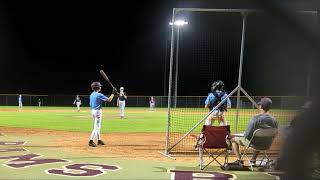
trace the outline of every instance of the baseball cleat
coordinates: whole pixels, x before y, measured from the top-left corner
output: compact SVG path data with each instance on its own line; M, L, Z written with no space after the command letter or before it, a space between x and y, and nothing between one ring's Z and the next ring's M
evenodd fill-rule
M98 140L98 145L105 145L105 144L102 140Z
M97 145L92 141L94 140L90 140L88 144L88 145L92 147L96 147Z

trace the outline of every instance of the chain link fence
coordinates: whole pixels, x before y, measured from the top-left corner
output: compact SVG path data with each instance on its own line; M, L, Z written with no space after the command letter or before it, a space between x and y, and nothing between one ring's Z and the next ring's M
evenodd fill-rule
M41 101L41 106L72 106L76 96L74 95L40 95L22 94L22 102L24 106L38 106L38 102ZM305 97L293 96L269 96L273 101L273 109L299 109L299 106L305 101ZM177 108L200 108L204 107L204 102L207 96L177 96ZM149 102L150 96L128 96L128 98L126 101L126 107L149 107ZM18 106L18 94L0 94L0 106ZM159 108L166 108L168 105L168 96L154 96L155 102L155 106ZM254 108L252 103L246 98L241 98L240 106L247 109ZM82 102L82 106L87 107L89 106L89 95L79 95ZM232 107L236 107L236 97L234 96L230 98L232 105ZM116 106L116 98L110 103L106 103L105 106ZM251 96L257 103L262 96Z

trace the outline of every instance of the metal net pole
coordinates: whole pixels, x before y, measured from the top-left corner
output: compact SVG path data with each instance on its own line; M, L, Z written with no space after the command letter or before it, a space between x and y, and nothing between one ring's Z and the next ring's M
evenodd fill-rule
M175 86L174 99L174 106L176 109L177 103L177 98L178 82L178 66L179 50L179 29L180 29L178 25L177 28L177 35L176 50L176 58L175 73L175 84L174 88Z
M170 116L171 100L172 82L172 73L173 63L173 59L174 35L174 27L172 24L171 35L171 40L170 57L170 62L169 79L169 83L168 88L169 86L168 95L168 105L167 122L166 139L166 148L165 153L168 154L169 143L169 139L170 123ZM173 10L172 21L170 22L174 22L175 18L175 7Z
M243 63L244 47L245 39L246 23L247 13L242 13L243 17L242 30L241 49L240 56L239 73L238 82L237 101L236 113L235 124L235 128L236 134L238 131L238 121L239 117L240 99L241 87L242 73Z

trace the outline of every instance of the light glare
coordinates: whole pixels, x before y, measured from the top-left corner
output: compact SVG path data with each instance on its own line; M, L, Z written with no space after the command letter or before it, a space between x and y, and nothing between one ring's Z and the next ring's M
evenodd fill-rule
M189 24L187 23L189 22L182 20L176 20L178 21L173 22L175 23L169 22L169 25L173 25L173 24L177 26L181 26Z

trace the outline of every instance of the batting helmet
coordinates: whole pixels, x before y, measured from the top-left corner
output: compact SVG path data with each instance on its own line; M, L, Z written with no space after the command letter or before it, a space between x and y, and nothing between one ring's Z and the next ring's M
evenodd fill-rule
M93 82L91 85L92 90L94 90L101 87L102 86L100 82Z

